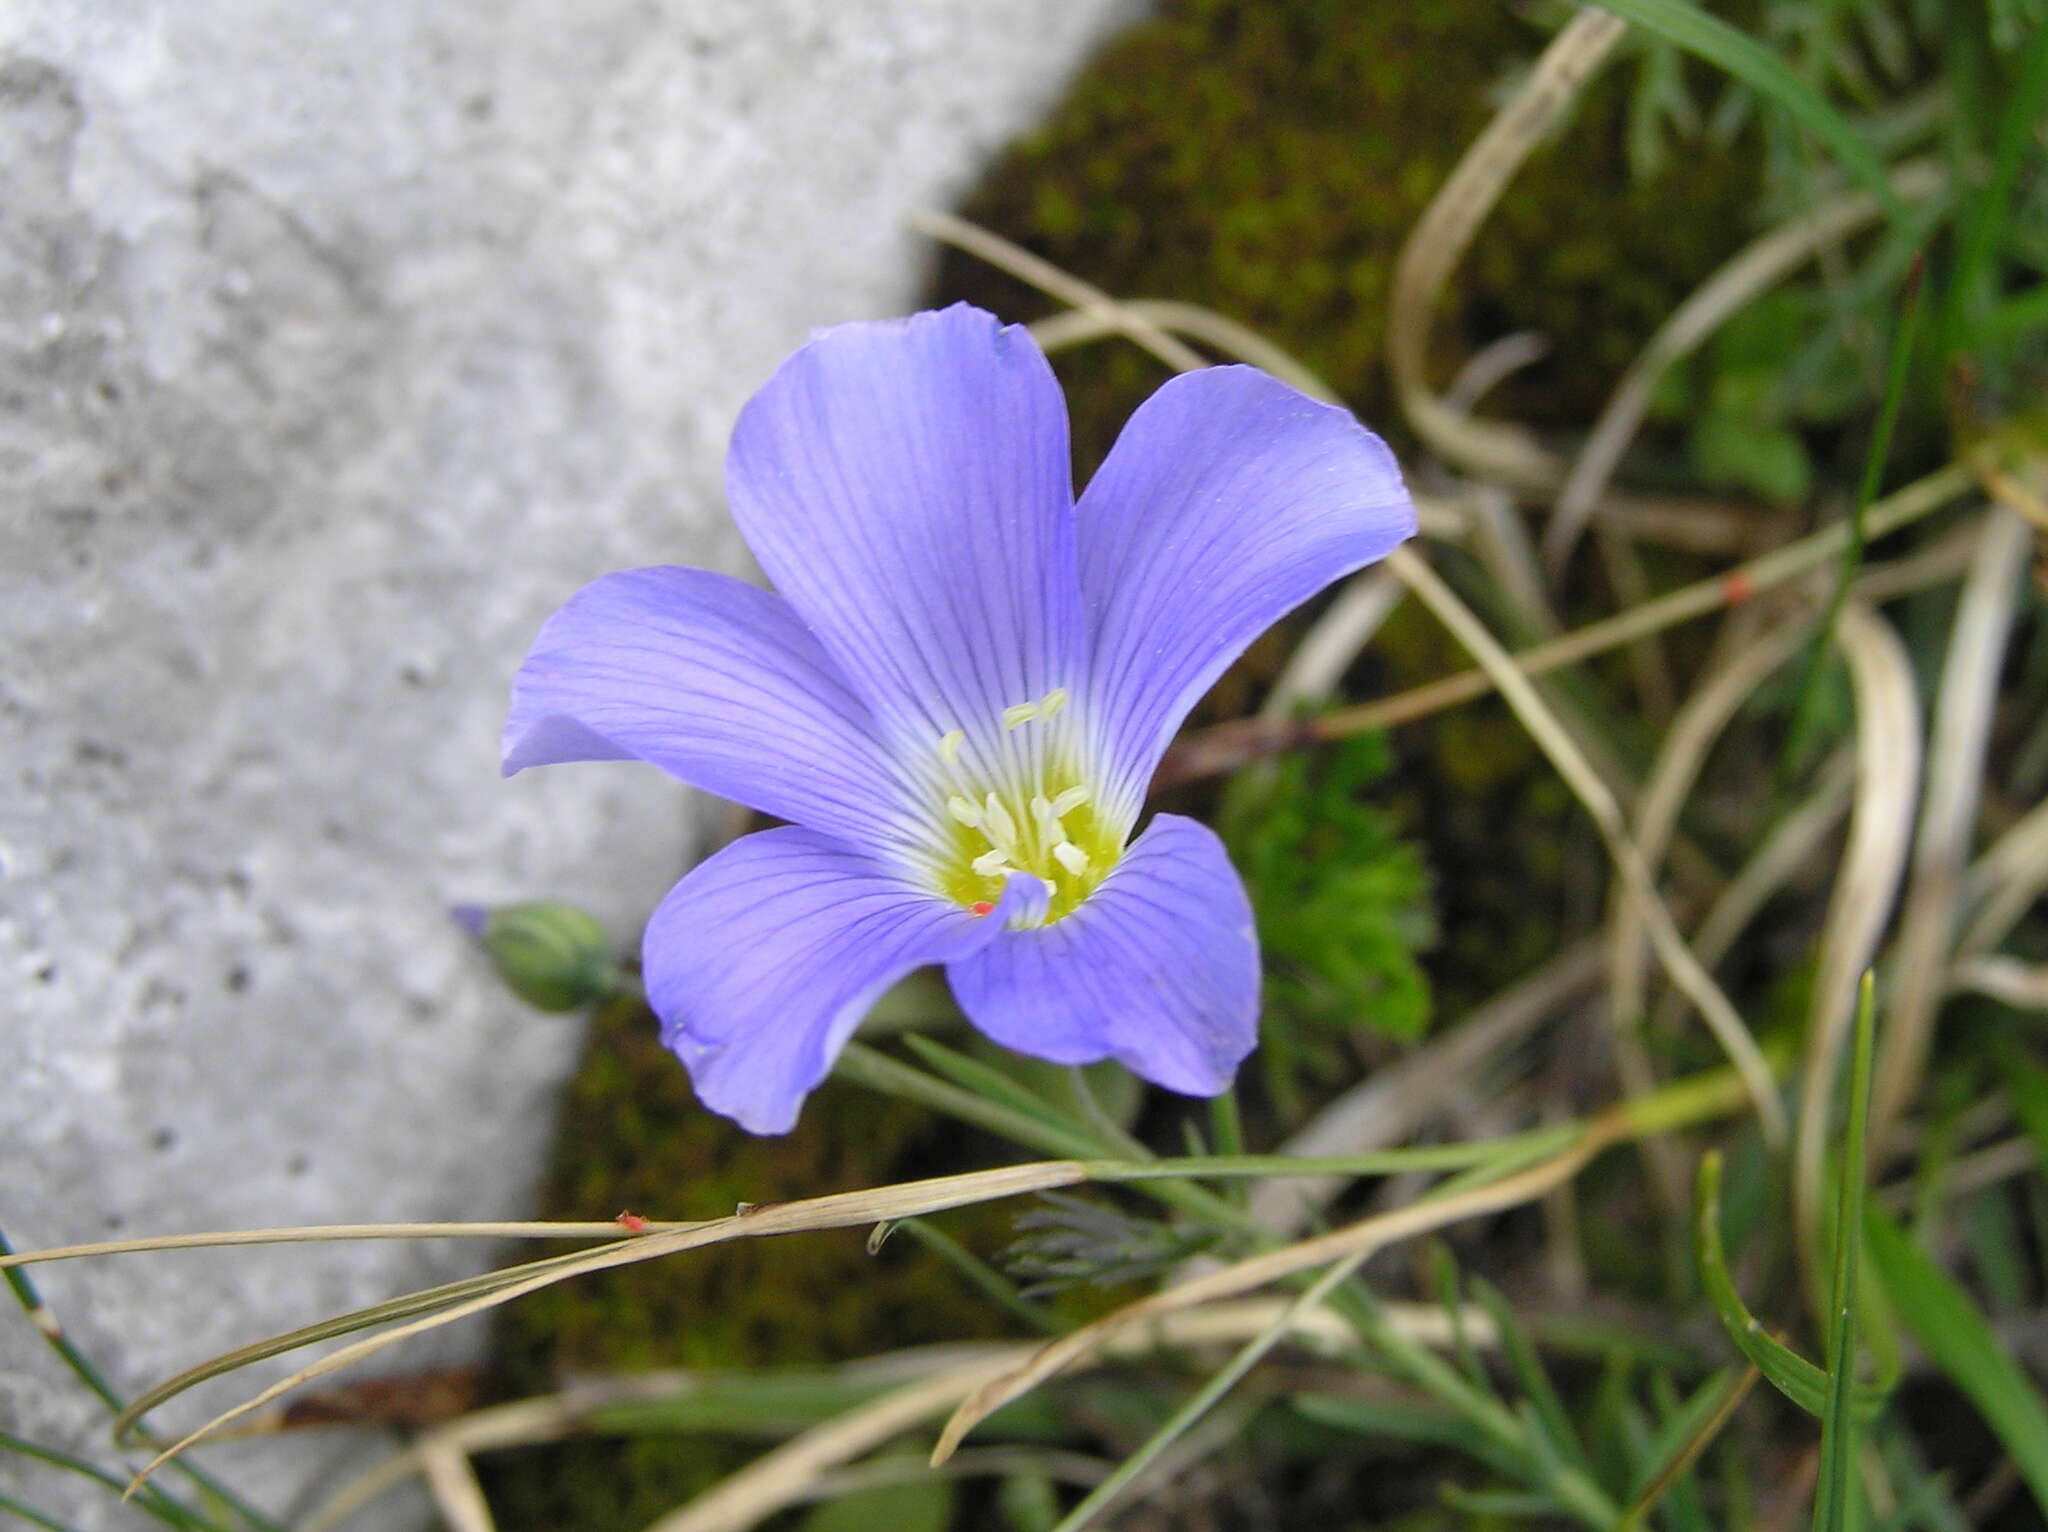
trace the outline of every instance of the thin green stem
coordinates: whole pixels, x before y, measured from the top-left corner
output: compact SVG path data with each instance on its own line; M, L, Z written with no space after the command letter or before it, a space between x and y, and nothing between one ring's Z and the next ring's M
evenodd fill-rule
M1120 1153L1134 1160L1145 1161L1154 1157L1151 1150L1110 1117L1098 1098L1085 1071L1076 1065L1067 1070L1072 1095L1082 1120L1091 1130L1104 1147Z
M1058 1322L1040 1305L1023 1296L1010 1281L992 1266L925 1218L906 1218L895 1226L948 1262L976 1289L1041 1333L1058 1334L1060 1329Z
M1078 1532L1088 1525L1231 1390L1292 1328L1298 1317L1319 1307L1339 1285L1352 1275L1371 1252L1362 1251L1335 1263L1255 1338L1244 1346L1107 1478L1095 1487L1057 1526L1053 1532Z
M55 1520L12 1497L0 1492L0 1510L10 1513L30 1525L52 1532L80 1532L75 1526Z
M1867 1140L1874 1040L1874 975L1864 972L1855 1023L1848 1102L1848 1123L1840 1158L1832 1300L1827 1339L1828 1382L1814 1520L1815 1532L1847 1532L1857 1521L1854 1464L1857 1432L1853 1399L1856 1365L1858 1261L1863 1238Z
M1368 1176L1431 1171L1461 1171L1532 1153L1537 1159L1570 1143L1582 1129L1582 1123L1562 1123L1492 1139L1336 1156L1297 1157L1281 1155L1190 1156L1154 1160L1137 1164L1121 1161L1085 1161L1091 1180L1134 1182L1174 1179L1225 1179L1336 1175Z
M35 1443L7 1432L0 1432L0 1448L95 1482L119 1498L126 1490L128 1481L83 1458ZM134 1498L137 1508L167 1525L204 1532L211 1532L213 1524L154 1486L148 1486Z
M1087 1158L1099 1154L1103 1146L1085 1134L1061 1129L1046 1121L937 1078L863 1044L850 1041L839 1056L834 1073L884 1094L909 1100L1021 1144L1061 1158Z
M0 1275L37 1329L70 1371L117 1417L127 1409L126 1402L100 1370L73 1344L27 1273L11 1266L0 1271ZM179 1469L191 1483L218 1499L256 1532L280 1532L284 1530L196 1465L179 1462ZM0 1231L0 1256L14 1253L4 1233Z

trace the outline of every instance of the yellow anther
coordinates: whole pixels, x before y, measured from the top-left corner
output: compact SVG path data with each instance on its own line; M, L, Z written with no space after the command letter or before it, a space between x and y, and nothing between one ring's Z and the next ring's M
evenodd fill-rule
M1061 792L1051 801L1051 811L1056 820L1062 817L1090 801L1091 793L1085 785L1076 785Z
M992 791L987 796L984 803L982 828L996 847L1013 847L1018 838L1018 828L1012 815Z
M1090 858L1084 849L1068 841L1063 841L1052 847L1052 853L1055 858L1069 873L1077 876L1084 872L1089 864Z
M1025 702L1004 708L1000 716L1006 729L1012 730L1040 716L1042 704L1038 702Z
M1057 715L1068 704L1069 696L1067 689L1060 687L1052 690L1037 704L1039 717L1049 719Z
M945 733L937 743L938 753L943 762L949 766L957 763L960 751L965 739L964 731L956 729Z
M1034 821L1041 833L1055 839L1064 837L1053 834L1058 828L1058 817L1051 801L1040 794L1032 798L1030 806Z
M983 877L994 876L1008 869L1009 863L1009 853L997 847L973 859L971 866L975 873Z
M983 813L979 807L963 796L953 795L948 798L946 806L951 816L961 824L970 828L980 828L983 821Z

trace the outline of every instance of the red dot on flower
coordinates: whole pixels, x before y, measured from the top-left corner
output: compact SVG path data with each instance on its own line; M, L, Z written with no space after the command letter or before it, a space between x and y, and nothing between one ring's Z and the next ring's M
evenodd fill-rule
M995 906L991 901L982 900L973 902L969 907L971 913L978 917L985 916L993 912Z

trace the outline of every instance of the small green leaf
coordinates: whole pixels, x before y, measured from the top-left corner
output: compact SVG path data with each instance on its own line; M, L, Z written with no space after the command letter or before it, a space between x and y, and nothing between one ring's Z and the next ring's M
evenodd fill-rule
M1746 489L1780 505L1796 504L1805 497L1812 484L1812 465L1803 442L1795 432L1781 425L1762 423L1752 413L1729 410L1710 413L1700 418L1690 441L1695 465L1702 476L1715 483Z

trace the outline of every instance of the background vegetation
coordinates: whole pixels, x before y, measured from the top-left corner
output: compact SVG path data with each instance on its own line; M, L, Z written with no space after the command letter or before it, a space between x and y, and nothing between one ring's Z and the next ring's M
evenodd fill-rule
M1425 541L1265 640L1217 690L1160 775L1158 801L1217 823L1253 889L1269 968L1262 1047L1233 1098L1210 1108L993 1054L960 1026L938 984L907 985L788 1140L755 1142L698 1110L599 936L545 910L493 922L500 961L552 963L598 1021L566 1108L547 1210L563 1220L634 1210L631 1238L553 1246L534 1267L339 1321L319 1339L505 1301L490 1375L316 1399L278 1422L397 1422L411 1443L359 1496L420 1473L455 1528L1219 1528L2029 1528L2048 1522L2048 1415L2037 1384L2048 1311L2048 919L2048 633L2038 557L2048 522L2048 18L2033 0L1788 0L1707 10L1675 0L1513 8L1485 1L1171 0L1095 64L1056 116L933 231L952 244L933 291L1036 320L1069 389L1083 473L1167 367L1244 357L1350 406L1395 441L1423 506ZM170 1526L263 1527L264 1518L166 1472L137 1504ZM966 1444L943 1473L921 1465L953 1408ZM891 1184L980 1171L958 1190Z

